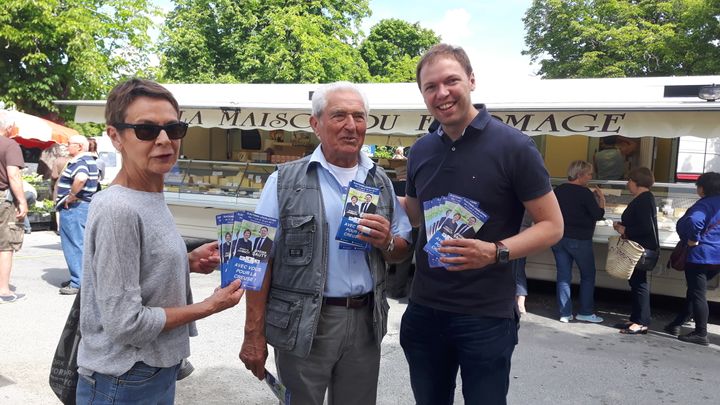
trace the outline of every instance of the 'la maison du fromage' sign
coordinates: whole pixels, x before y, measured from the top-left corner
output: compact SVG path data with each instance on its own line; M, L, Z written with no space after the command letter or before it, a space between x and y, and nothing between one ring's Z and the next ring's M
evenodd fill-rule
M530 135L549 134L554 135L589 134L596 133L600 136L619 134L623 131L623 123L629 113L566 113L562 112L534 113L514 113L492 112L494 117ZM310 113L305 111L283 111L246 108L244 109L185 109L181 111L181 119L192 126L247 129L257 128L266 130L311 131L309 121ZM368 133L389 135L394 134L416 135L426 133L433 120L432 116L425 111L389 111L375 110L369 115L367 125Z
M717 111L544 111L497 111L490 108L491 113L495 118L516 128L528 135L554 135L558 136L581 135L596 137L619 135L630 137L643 137L648 136L666 138L689 136L708 138L720 137L720 122ZM310 111L303 109L241 108L199 108L181 107L181 119L192 126L210 128L226 128L301 131L312 132L309 123ZM404 135L415 136L425 134L434 119L425 109L389 110L372 109L367 124L369 135ZM78 106L76 113L76 122L104 122L104 105Z

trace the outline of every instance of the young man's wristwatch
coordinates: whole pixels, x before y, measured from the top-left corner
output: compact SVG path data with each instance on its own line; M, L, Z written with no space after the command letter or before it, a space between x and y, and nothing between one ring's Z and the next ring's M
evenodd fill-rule
M496 264L505 264L509 263L509 254L510 254L509 250L502 242L498 241L494 242L494 243L496 247Z

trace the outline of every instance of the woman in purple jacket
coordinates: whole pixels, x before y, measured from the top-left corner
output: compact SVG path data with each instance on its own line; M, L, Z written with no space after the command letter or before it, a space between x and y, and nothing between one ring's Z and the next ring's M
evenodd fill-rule
M707 325L709 313L706 295L707 283L720 273L720 173L709 172L701 175L696 182L697 193L701 198L687 210L686 214L677 222L676 230L681 240L686 241L689 247L685 269L685 276L687 283L687 306L677 316L675 320L665 327L666 331L675 335L679 334L681 325L692 315L695 320L695 330L687 334L678 336L678 340L707 346L709 342L707 335Z

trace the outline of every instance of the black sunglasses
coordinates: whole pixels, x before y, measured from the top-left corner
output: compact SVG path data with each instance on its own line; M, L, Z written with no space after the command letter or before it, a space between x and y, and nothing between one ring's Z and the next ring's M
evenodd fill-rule
M183 122L177 122L165 125L145 124L139 124L117 123L112 125L119 130L133 128L136 136L139 140L148 141L155 140L163 129L165 131L169 139L174 140L181 139L186 135L189 124Z

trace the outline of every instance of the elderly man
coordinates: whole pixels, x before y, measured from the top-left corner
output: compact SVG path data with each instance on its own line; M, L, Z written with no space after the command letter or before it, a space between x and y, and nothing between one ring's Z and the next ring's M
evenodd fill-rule
M64 295L78 294L82 277L83 241L89 205L93 195L97 189L99 172L94 157L88 153L89 142L86 137L79 135L71 136L68 148L70 158L57 183L57 209L60 216L60 234L63 251L70 274L70 281L65 283L59 292Z
M20 250L23 240L23 229L21 225L28 209L23 190L22 179L20 171L25 165L20 147L16 142L8 138L10 131L11 123L5 114L0 111L0 304L7 303L12 303L22 299L25 295L10 290L9 282L12 269L14 251Z
M386 174L360 151L366 133L368 104L363 94L351 83L339 82L320 87L313 95L310 123L321 144L311 156L282 165L268 180L258 204L257 213L279 218L281 223L276 236L274 254L261 292L248 294L245 336L239 357L258 379L263 379L268 343L274 347L277 368L281 382L291 391L293 403L322 405L327 391L330 404L368 405L376 402L381 340L386 332L388 307L385 290L386 262L400 261L408 257L411 226ZM382 190L376 214L363 214L359 222L360 239L372 245L370 251L345 249L334 238L344 212L343 196L351 179Z
M476 201L490 217L474 236L443 241L440 252L455 254L441 259L448 269L431 268L425 250L425 232L421 231L416 251L416 270L408 307L402 319L400 341L408 361L412 388L417 404L436 404L451 403L456 385L457 371L461 369L463 396L467 404L505 404L508 390L511 358L517 339L518 316L515 304L515 281L510 261L552 246L562 236L563 220L542 159L531 139L519 131L492 118L484 105L472 105L471 93L475 88L475 78L467 54L460 48L439 44L431 48L421 59L416 70L418 86L429 111L440 124L438 128L415 142L408 160L406 209L413 225L422 226L422 203L451 192ZM525 208L536 222L534 226L518 234Z

